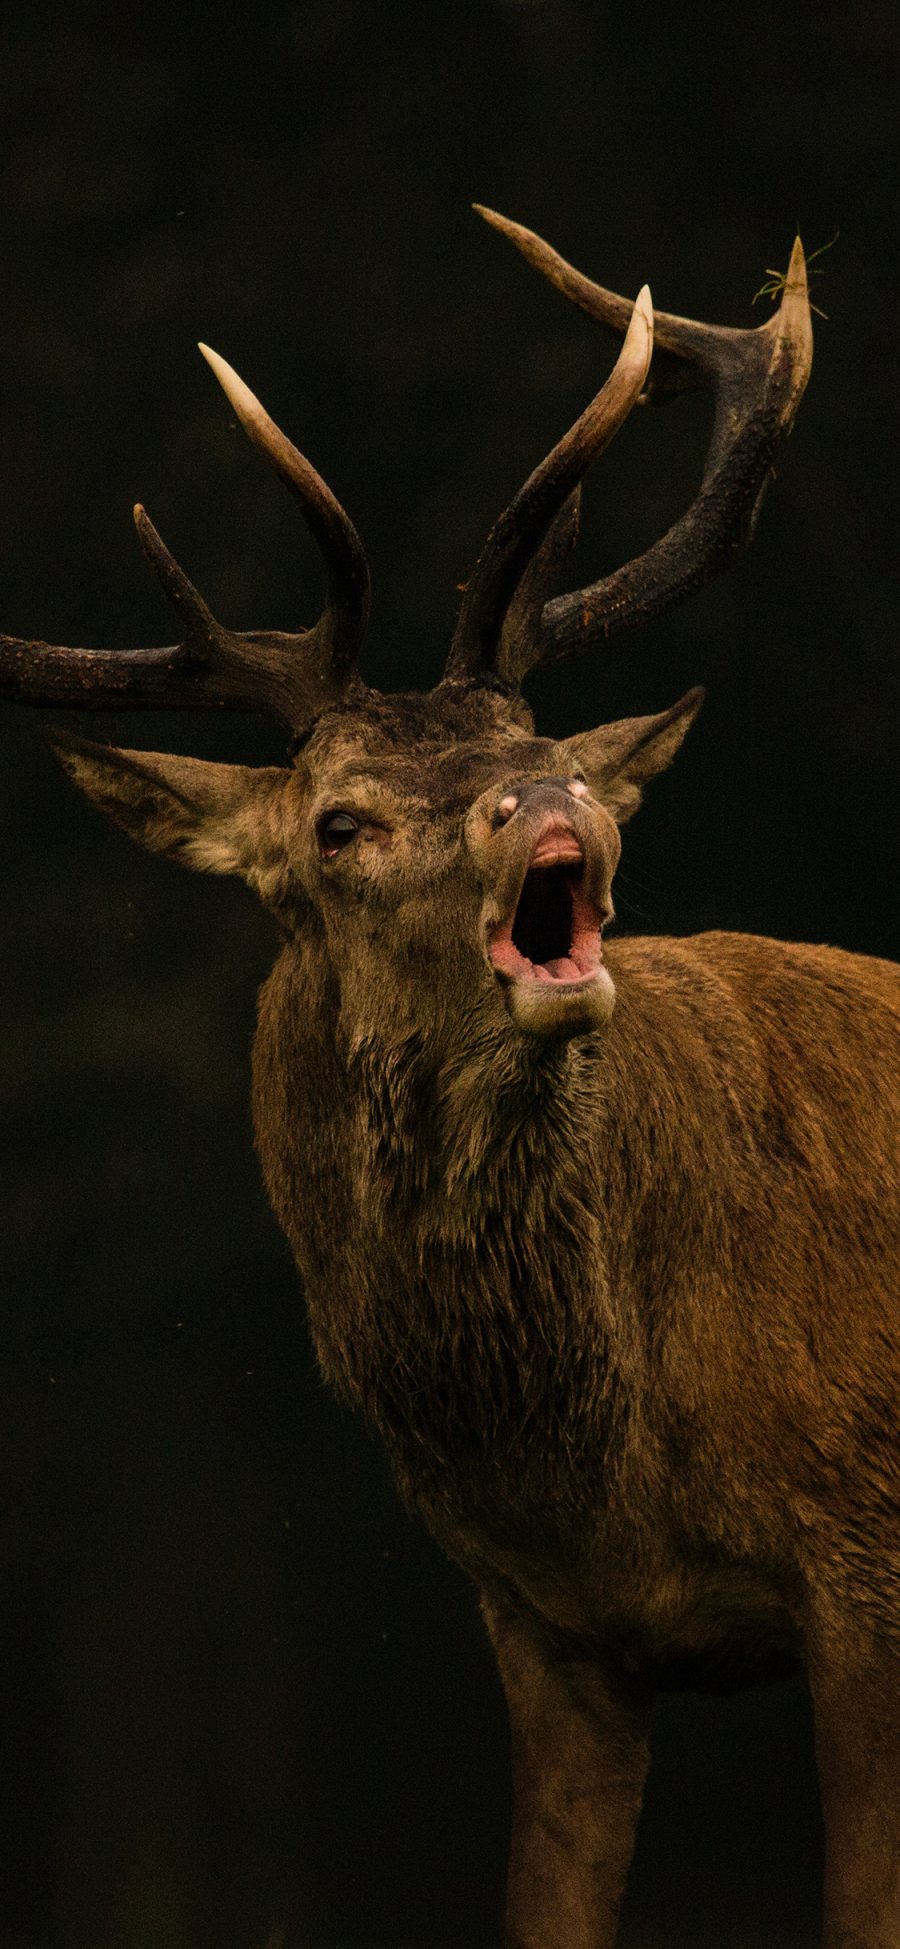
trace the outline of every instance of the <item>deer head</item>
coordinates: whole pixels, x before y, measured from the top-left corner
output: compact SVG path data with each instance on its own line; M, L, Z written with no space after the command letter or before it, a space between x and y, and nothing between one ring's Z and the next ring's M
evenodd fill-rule
M779 311L762 328L738 331L653 313L646 286L634 304L591 283L528 231L483 211L558 288L625 341L607 383L497 521L466 588L443 679L429 694L384 696L364 685L355 668L368 610L370 577L356 531L329 489L222 358L201 347L246 430L298 499L325 560L329 587L321 618L304 633L231 632L216 621L139 506L134 512L140 541L184 627L176 647L133 651L89 651L0 637L1 691L28 703L95 707L231 707L269 711L290 727L292 764L259 769L107 747L59 736L55 748L78 784L117 822L146 845L198 868L242 875L275 913L346 1037L451 1029L474 1016L537 1036L580 1033L604 1022L614 1002L601 942L619 850L618 828L638 805L645 782L671 761L703 699L696 689L659 716L625 720L557 742L536 736L520 684L535 663L561 657L665 610L713 575L750 536L774 455L791 425L811 367L811 334L802 249L796 243ZM576 535L580 481L638 401L705 384L715 395L714 425L703 480L689 511L643 555L592 586L555 598L551 594Z

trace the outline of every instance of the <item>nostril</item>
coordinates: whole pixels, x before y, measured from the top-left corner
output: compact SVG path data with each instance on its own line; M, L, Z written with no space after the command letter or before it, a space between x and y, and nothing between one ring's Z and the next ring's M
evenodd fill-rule
M494 817L494 824L495 828L505 824L517 809L519 801L517 795L513 793L507 793L499 802Z

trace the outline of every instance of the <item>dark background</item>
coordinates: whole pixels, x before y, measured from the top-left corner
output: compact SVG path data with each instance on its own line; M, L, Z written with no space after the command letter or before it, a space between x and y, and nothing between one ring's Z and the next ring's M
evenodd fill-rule
M898 13L889 0L636 11L577 0L313 1L246 14L204 9L7 11L2 50L2 628L106 646L170 640L172 625L129 529L138 496L221 616L236 626L304 624L319 605L319 568L293 507L245 442L193 344L204 337L231 359L322 469L358 522L374 565L377 603L365 673L388 689L436 679L462 581L496 512L590 396L610 363L607 342L468 212L475 197L528 222L600 279L630 294L647 277L660 306L743 325L767 265L785 265L796 221L810 248L842 234L823 262L815 373L753 547L726 579L630 643L548 674L531 691L550 732L664 707L696 680L711 693L696 732L627 838L618 905L626 926L685 932L713 924L897 952L895 516ZM3 1399L0 1949L486 1949L499 1940L507 1803L504 1713L471 1592L397 1505L380 1451L327 1397L311 1363L298 1284L255 1175L247 1104L254 993L274 951L269 924L240 886L190 877L135 851L72 792L47 754L43 713L3 711ZM816 1937L820 1843L807 1708L798 1684L720 1704L678 1697L665 1704L623 1934L629 1949L802 1949ZM634 417L592 483L579 580L591 580L658 534L694 492L707 425L690 401ZM279 760L279 735L255 720L107 719L101 736L223 758Z

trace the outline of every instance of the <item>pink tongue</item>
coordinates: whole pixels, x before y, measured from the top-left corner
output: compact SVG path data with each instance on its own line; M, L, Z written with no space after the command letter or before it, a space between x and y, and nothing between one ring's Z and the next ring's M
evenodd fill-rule
M562 957L548 961L545 965L554 979L565 981L578 980L582 978L581 971L570 957Z

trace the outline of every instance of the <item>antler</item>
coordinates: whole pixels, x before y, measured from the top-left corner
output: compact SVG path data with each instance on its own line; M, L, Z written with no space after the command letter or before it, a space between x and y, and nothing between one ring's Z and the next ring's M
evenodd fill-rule
M715 404L712 434L701 486L688 511L651 548L610 575L578 591L547 601L529 631L504 629L505 612L517 589L516 577L548 533L559 509L600 448L576 437L585 415L529 480L493 528L465 596L445 675L452 677L494 671L517 684L538 661L552 661L664 612L716 575L749 540L775 455L791 427L812 367L812 333L804 254L798 237L794 244L779 310L759 328L741 330L710 325L658 312L653 321L656 352L645 397L655 402L687 388L711 388ZM476 204L479 215L512 240L528 260L593 319L627 338L638 306L587 279L531 231Z
M323 480L280 430L231 367L207 346L200 348L251 438L298 499L327 566L328 586L325 607L313 628L297 634L273 631L233 632L221 626L168 550L141 505L133 514L142 548L183 625L184 637L176 646L139 650L92 650L57 646L0 635L0 696L31 704L106 709L143 707L205 709L227 706L281 717L294 733L301 732L316 714L343 695L351 681L368 614L370 585L365 555L352 523Z
M643 287L633 307L620 354L610 377L583 414L531 476L494 527L466 588L444 675L451 678L496 668L509 646L503 635L507 613L533 560L564 506L591 464L623 424L645 384L653 350L653 311L648 287ZM525 667L539 655L540 629L518 628L514 650Z

